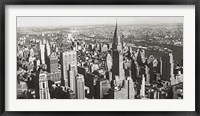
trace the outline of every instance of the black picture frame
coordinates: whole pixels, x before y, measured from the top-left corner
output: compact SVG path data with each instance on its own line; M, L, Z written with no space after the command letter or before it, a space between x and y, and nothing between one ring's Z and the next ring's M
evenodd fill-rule
M114 116L119 115L117 116L124 115L130 116L134 115L139 116L137 115L144 116L158 116L162 115L167 116L178 116L176 115L185 116L195 116L200 115L200 84L199 72L198 70L200 65L199 58L200 50L199 52L200 46L200 40L199 42L200 34L199 30L200 26L200 0L83 0L30 0L3 0L1 1L0 2L0 29L1 27L0 36L0 45L1 49L0 54L1 54L0 61L1 70L0 71L0 114L3 116L23 116L31 115L29 116L44 115L52 116L55 115L61 115L59 116L70 115L77 116L84 115L88 115L93 116L91 115L108 116L112 115ZM157 111L149 112L151 111L139 112L135 111L131 112L119 112L115 111L115 112L111 111L107 112L104 111L100 112L86 112L80 111L82 112L76 111L77 112L71 111L63 112L65 111L59 112L50 112L44 111L40 112L36 111L27 112L23 111L18 112L14 111L5 111L5 77L5 51L5 21L5 6L8 5L195 5L195 59L195 73L196 71L195 78L195 111L176 111L178 112L170 111L163 111L155 112Z

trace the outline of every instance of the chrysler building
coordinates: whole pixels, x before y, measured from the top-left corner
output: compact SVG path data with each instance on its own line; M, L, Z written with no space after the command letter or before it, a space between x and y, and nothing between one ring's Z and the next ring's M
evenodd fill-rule
M117 26L117 22L116 21L116 25L114 33L114 39L112 47L113 55L112 53L113 57L112 55L113 59L113 63L112 72L114 79L115 80L121 83L125 78L124 74L123 63L123 59L122 44L121 38L118 34Z

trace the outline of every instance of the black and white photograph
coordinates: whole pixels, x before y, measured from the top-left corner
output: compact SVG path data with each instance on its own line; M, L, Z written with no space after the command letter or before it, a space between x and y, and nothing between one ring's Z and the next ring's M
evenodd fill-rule
M11 38L16 40L16 56L17 62L16 73L17 99L103 99L177 99L184 100L184 95L183 83L184 78L183 65L183 30L184 16L18 16L16 19L16 38Z

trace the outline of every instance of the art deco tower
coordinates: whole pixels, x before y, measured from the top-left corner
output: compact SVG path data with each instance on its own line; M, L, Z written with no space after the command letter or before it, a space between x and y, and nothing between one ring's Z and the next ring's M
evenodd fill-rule
M73 50L67 50L69 51L62 52L61 55L61 77L62 75L61 81L61 85L63 86L67 86L71 88L71 90L75 91L75 76L76 76L78 72L77 71L77 52Z
M113 77L115 77L116 81L119 79L119 80L123 80L125 79L123 65L123 59L122 44L121 38L118 34L117 26L117 22L116 25L114 33L114 39L112 47L113 55L113 59L112 57L113 61L113 65L112 70ZM116 79L116 77L117 77L119 78Z

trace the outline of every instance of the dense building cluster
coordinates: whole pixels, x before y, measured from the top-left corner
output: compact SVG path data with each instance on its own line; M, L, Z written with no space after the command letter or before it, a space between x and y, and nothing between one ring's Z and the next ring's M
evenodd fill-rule
M124 35L119 32L117 24L116 25L114 31L112 43L98 42L90 43L75 37L70 33L63 35L58 33L56 34L29 34L19 34L18 38L17 59L17 98L20 99L183 99L183 64L181 63L177 65L174 60L172 51L167 49L161 50L159 55L155 57L153 54L147 55L145 47L131 46L130 43L123 42Z

